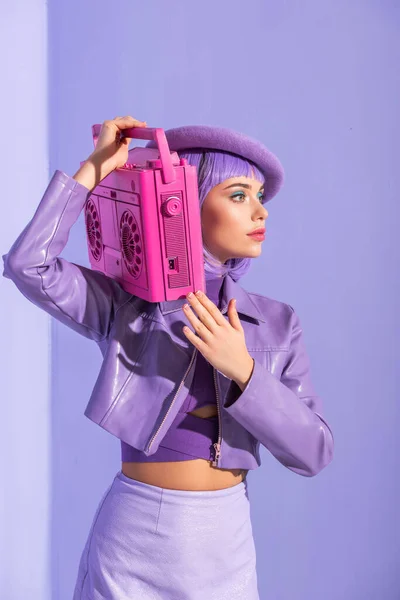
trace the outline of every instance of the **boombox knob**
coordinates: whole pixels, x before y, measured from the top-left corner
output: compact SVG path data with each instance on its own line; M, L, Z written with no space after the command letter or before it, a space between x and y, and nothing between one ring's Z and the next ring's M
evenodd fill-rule
M180 198L174 196L169 198L162 204L162 209L165 216L176 216L182 213L182 202Z

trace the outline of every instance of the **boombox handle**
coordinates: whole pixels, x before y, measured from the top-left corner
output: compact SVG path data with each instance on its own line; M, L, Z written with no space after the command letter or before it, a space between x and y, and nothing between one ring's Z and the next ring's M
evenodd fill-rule
M133 139L154 140L157 145L160 155L163 180L165 184L172 183L176 178L171 155L165 133L162 128L133 127L121 130L121 134L125 137L128 137ZM92 128L94 147L96 147L97 140L101 129L101 124L94 124Z

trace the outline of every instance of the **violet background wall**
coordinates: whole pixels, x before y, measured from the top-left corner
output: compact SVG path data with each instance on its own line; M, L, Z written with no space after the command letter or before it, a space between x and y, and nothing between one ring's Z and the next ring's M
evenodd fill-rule
M268 206L267 238L261 255L241 282L245 288L292 304L302 320L315 386L324 403L324 413L335 434L335 460L315 478L303 478L287 470L262 447L262 467L248 475L261 600L397 600L400 596L400 506L399 365L399 251L398 247L400 131L399 119L400 5L392 0L261 1L135 2L17 0L4 7L0 41L4 90L0 101L2 118L3 218L0 222L0 252L5 253L31 217L56 167L72 176L92 149L91 124L126 113L163 129L188 124L229 126L259 139L278 155L286 170L286 186ZM83 413L102 361L96 345L48 317L28 302L8 280L0 278L2 436L1 440L0 595L8 600L70 600L79 560L99 500L120 467L119 441L85 418ZM82 214L71 232L64 258L89 266Z
M50 376L55 354L51 342L51 321L47 314L28 302L11 281L2 277L3 267L1 255L6 253L16 238L31 218L49 180L48 132L50 125L48 113L48 77L46 63L49 52L47 34L47 9L44 0L17 0L0 5L0 76L1 80L0 111L1 208L0 231L0 464L0 600L51 600L50 550L52 489L54 484L51 473L51 422L52 400Z

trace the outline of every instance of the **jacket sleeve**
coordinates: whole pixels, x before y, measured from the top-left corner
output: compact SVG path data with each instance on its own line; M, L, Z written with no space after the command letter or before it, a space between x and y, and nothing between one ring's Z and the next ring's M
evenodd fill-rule
M56 170L31 220L18 237L7 254L2 256L4 263L3 276L12 280L23 295L34 304L85 337L99 342L107 336L116 309L131 297L116 281L100 272L70 262L58 256L66 245L72 225L76 222L90 192L89 189L61 171Z
M315 392L310 378L310 363L305 347L300 321L292 306L291 326L291 340L286 363L279 380L258 362L254 360L253 372L243 391L232 380L223 407L275 456L280 463L297 474L310 477L319 473L333 459L334 440L332 431L322 415L322 402Z

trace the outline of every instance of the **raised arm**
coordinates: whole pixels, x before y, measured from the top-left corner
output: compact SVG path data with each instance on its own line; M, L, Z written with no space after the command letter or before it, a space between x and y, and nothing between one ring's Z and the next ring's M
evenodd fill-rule
M131 116L104 123L94 152L73 178L58 170L54 173L32 219L18 237L7 254L3 255L4 267L3 276L12 280L25 297L55 318L89 339L100 341L107 336L116 310L131 297L116 281L100 272L67 261L59 256L67 243L70 230L84 207L88 194L107 174L127 160L129 138L124 138L123 146L117 139L116 130L139 125Z

